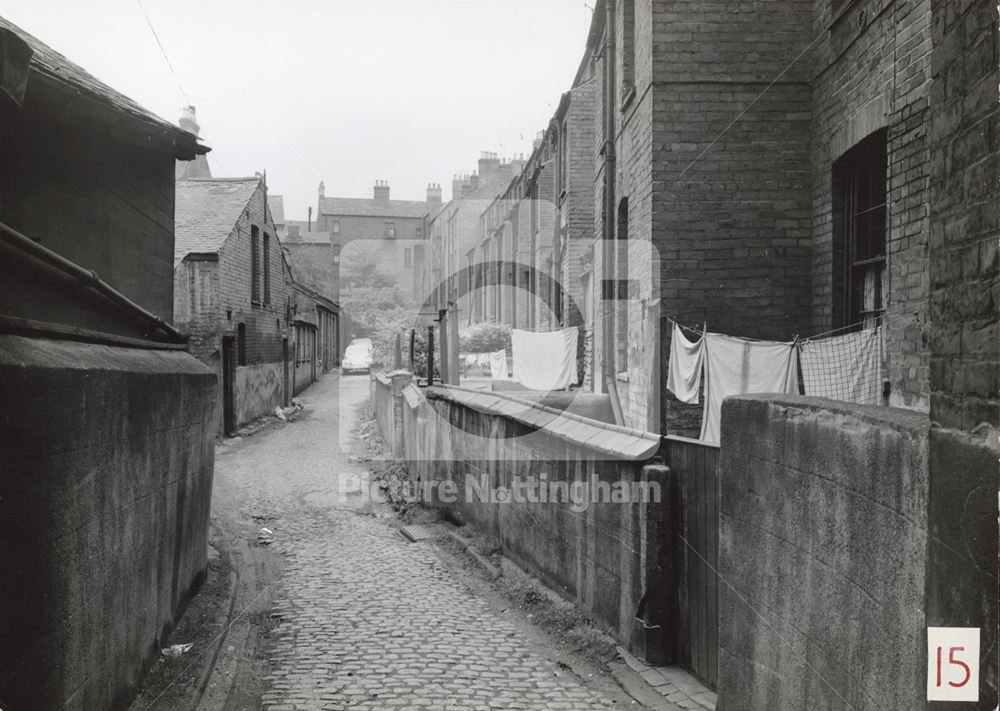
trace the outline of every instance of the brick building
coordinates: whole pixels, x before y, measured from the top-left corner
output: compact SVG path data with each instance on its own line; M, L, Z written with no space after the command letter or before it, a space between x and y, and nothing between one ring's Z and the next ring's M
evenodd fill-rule
M3 472L0 480L0 583L0 692L5 707L27 709L83 708L98 710L127 707L146 669L155 662L182 610L205 576L214 461L215 375L188 352L183 337L172 327L175 160L190 161L207 152L195 136L150 113L21 29L0 17L0 256L0 373L5 411L0 420Z
M177 181L176 220L177 234L174 252L174 321L182 331L190 335L191 351L218 373L220 384L220 431L230 435L241 425L288 402L292 391L291 359L294 348L290 306L290 283L283 250L267 205L265 180L261 176L246 178L208 178Z
M882 372L884 404L927 411L930 391L928 331L928 175L927 112L930 75L930 6L928 0L779 2L735 8L711 3L657 3L650 0L603 0L598 3L577 76L524 169L483 216L481 259L518 259L536 270L484 275L483 284L496 286L477 308L487 318L535 328L544 323L523 310L524 294L539 290L524 274L551 275L562 304L552 325L582 325L584 384L599 393L615 382L627 424L644 429L694 434L699 430L701 407L682 405L662 389L672 319L736 336L783 341L880 323L883 335ZM547 219L526 200L556 205L558 226L549 257L534 231Z
M319 185L316 228L329 234L332 259L338 266L350 243L365 240L379 243L380 267L382 273L398 279L398 284L405 293L413 294L415 287L415 258L424 246L424 218L428 211L440 203L440 187L429 187L425 201L391 199L389 182L380 180L373 186L373 198L354 198L326 197L324 183Z

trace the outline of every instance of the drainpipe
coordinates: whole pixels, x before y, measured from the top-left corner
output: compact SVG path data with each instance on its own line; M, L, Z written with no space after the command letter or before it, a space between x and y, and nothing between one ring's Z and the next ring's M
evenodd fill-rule
M604 98L605 102L604 157L604 174L605 200L603 222L603 261L604 283L610 283L614 290L611 294L603 292L601 302L603 306L602 320L603 352L602 367L605 382L614 380L616 371L614 334L616 330L614 321L616 309L617 286L614 282L615 238L615 125L617 116L615 100L616 69L615 36L615 0L606 0L605 40L603 51L605 66ZM605 391L610 390L605 383Z

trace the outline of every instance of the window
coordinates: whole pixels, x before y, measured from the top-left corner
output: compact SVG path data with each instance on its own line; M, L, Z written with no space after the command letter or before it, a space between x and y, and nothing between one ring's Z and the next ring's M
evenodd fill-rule
M331 233L336 235L340 233L340 220L331 220L330 223L330 229Z
M404 268L412 268L412 252L411 248L405 248L403 257L404 264Z
M251 302L257 305L260 301L260 255L259 232L257 226L251 226Z
M332 245L333 257L333 264L340 264L341 249L341 245L336 243Z
M621 83L622 89L621 100L623 105L628 102L634 92L635 76L635 15L634 0L624 0L622 6L621 66Z
M263 300L264 304L270 304L271 300L270 285L270 237L266 232L263 237Z
M392 221L385 221L385 236L389 238L395 238L396 232L395 223Z
M861 141L835 162L833 170L834 256L833 293L833 319L835 327L865 328L879 323L885 309L886 281L887 167L886 132L882 130Z
M247 354L246 333L246 328L245 323L238 323L237 332L237 357L238 365L242 366L246 366L248 362Z

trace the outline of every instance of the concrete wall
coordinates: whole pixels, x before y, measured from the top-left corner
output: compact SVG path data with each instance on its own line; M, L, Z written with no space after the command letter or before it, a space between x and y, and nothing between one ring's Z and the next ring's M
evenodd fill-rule
M926 656L924 597L928 543L928 452L926 415L904 410L846 405L827 400L791 396L769 402L766 396L741 396L724 402L719 477L721 484L720 525L720 646L719 711L776 711L808 709L923 709Z
M237 425L241 425L270 412L275 408L284 404L284 364L280 362L236 367L236 411Z
M503 413L469 407L455 400L446 388L429 388L426 399L413 385L399 391L395 406L392 402L394 388L389 379L379 374L373 387L373 403L382 436L397 443L415 481L453 482L458 497L451 504L436 498L427 503L441 505L453 517L499 539L505 555L540 578L547 585L591 614L624 644L642 656L663 646L661 638L652 641L637 618L643 598L659 599L666 593L653 586L662 582L659 542L666 504L659 502L594 502L578 511L569 502L485 501L466 496L467 487L482 487L489 491L510 486L515 477L525 479L545 471L549 481L568 482L594 480L611 483L666 482L666 468L614 456L543 428L539 430ZM515 408L545 416L539 407L521 400ZM507 412L514 401L497 395ZM648 435L647 445L656 448L657 438ZM607 432L607 424L591 423ZM664 634L661 627L650 635Z
M160 647L205 569L214 453L215 374L184 352L128 349L0 335L0 379L4 384L4 407L0 417L0 539L0 640L0 697L9 709L75 709L91 711L126 707L145 667L158 657Z

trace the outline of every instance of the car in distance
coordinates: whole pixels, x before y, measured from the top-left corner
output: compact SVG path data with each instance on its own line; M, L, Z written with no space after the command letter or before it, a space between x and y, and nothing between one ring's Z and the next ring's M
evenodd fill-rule
M341 364L341 374L347 374L357 372L361 372L368 373L373 363L373 346L370 339L364 338L352 340L345 351Z

